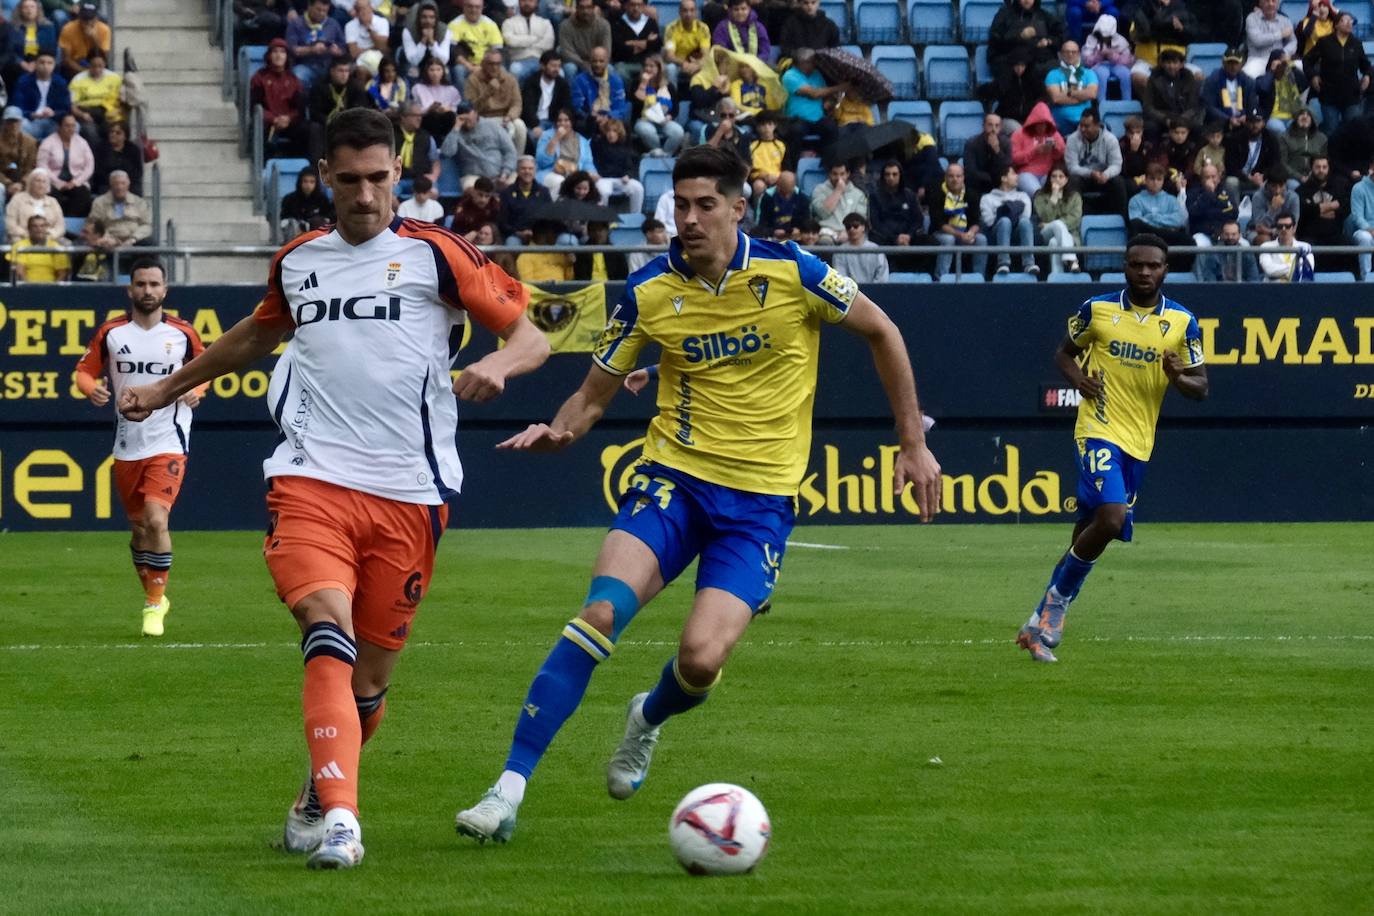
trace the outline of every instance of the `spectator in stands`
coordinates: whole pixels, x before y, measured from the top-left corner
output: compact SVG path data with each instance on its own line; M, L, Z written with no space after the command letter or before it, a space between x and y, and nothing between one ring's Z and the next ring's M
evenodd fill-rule
M1298 50L1294 58L1305 58L1314 48L1318 41L1333 33L1335 26L1336 10L1331 0L1309 0L1309 9L1296 26L1296 35Z
M483 177L475 180L470 187L465 190L455 207L450 227L456 233L471 239L482 225L496 221L500 215L500 199L497 195L495 187L490 179Z
M1082 64L1080 49L1075 41L1065 41L1061 47L1057 64L1044 78L1051 111L1058 132L1066 136L1077 128L1080 117L1099 95L1099 83L1096 73Z
M1321 105L1323 130L1330 136L1345 122L1357 118L1362 112L1362 96L1370 88L1372 67L1360 41L1353 34L1354 18L1347 12L1337 14L1335 31L1318 42L1305 61L1305 69L1315 95Z
M1155 159L1162 162L1169 169L1168 184L1177 188L1182 183L1186 183L1199 147L1192 139L1192 132L1188 124L1171 120L1165 136L1157 146Z
M1019 173L1019 187L1029 196L1042 186L1054 164L1063 160L1066 147L1064 139L1058 132L1048 107L1045 103L1038 103L1020 129L1014 132L1011 137L1012 163Z
M31 171L25 180L25 189L11 196L5 208L7 238L14 239L26 237L29 218L35 214L42 214L47 221L49 237L59 242L65 234L65 220L61 205L50 195L51 175L44 167L38 166Z
M1118 7L1114 0L1067 0L1064 9L1064 15L1066 27L1065 33L1067 37L1077 41L1082 41L1095 31L1102 21L1103 15L1113 18L1113 29L1119 12Z
M1065 272L1077 273L1082 269L1073 248L1081 244L1081 227L1083 211L1083 198L1074 188L1067 170L1062 164L1052 168L1047 182L1036 194L1033 201L1034 214L1040 229L1039 234L1042 241L1059 250L1051 256L1051 273Z
M839 128L833 119L827 116L824 105L825 100L843 92L845 85L829 86L817 69L814 49L804 49L797 52L792 65L782 77L782 84L788 95L785 112L789 122L782 135L787 147L788 155L783 167L794 171L803 148L826 148L835 141ZM818 138L812 146L806 146L807 136L814 136Z
M604 200L597 188L598 177L591 173L579 170L567 176L558 193L558 198L578 201L595 206L603 205ZM581 220L566 220L564 224L564 232L559 236L557 244L578 245L587 243L588 222Z
M650 217L643 222L640 227L644 238L644 244L666 248L669 242L666 228L662 222L654 218ZM658 254L654 252L633 252L626 255L626 265L627 273L631 274L648 264Z
M578 73L590 72L593 51L598 48L606 51L608 61L611 44L611 28L609 22L598 14L595 0L576 0L574 13L559 26L559 49L565 62L564 76L573 83Z
M353 79L353 61L345 55L335 58L330 67L327 79L316 80L309 91L308 106L310 125L310 148L309 157L313 162L323 158L325 150L325 127L330 118L342 111L354 108L373 108L373 100L366 90Z
M450 57L451 74L454 85L460 86L465 85L471 71L476 69L489 48L503 49L503 39L500 29L494 20L483 14L483 0L463 0L462 15L449 23L448 32L451 44Z
M1234 200L1239 200L1241 192L1248 193L1262 187L1268 177L1280 175L1282 168L1281 152L1278 141L1271 132L1266 129L1264 116L1255 110L1248 115L1245 130L1234 131L1225 141L1226 153L1225 167L1227 188Z
M287 16L293 11L289 0L234 0L233 5L235 17L235 48L247 45L265 45L273 38L281 37L284 33Z
M1208 248L1220 235L1221 229L1226 223L1237 219L1237 208L1222 184L1222 176L1218 166L1208 163L1202 169L1198 180L1190 183L1187 190L1188 227L1195 245Z
M77 17L64 25L58 37L58 46L62 55L62 73L69 80L86 68L91 52L98 50L108 57L111 45L111 30L109 25L100 20L98 14L98 4L92 0L83 0L77 5Z
M27 235L18 240L8 256L12 264L16 280L27 283L46 283L66 281L70 274L70 260L62 243L51 237L47 221L42 214L34 214L27 221ZM44 250L40 251L31 250L36 248Z
M395 60L389 57L383 57L379 64L378 72L368 83L367 90L373 101L374 106L384 113L394 117L398 116L409 97L409 88L407 82L399 73Z
M753 68L741 62L736 70L736 77L728 81L730 97L743 117L751 119L767 109L767 93ZM836 115L837 121L841 120L837 110ZM729 79L723 74L721 79Z
M782 27L778 42L782 58L793 58L799 49L806 48L817 50L839 47L841 42L838 27L820 7L820 0L800 0L792 8Z
M1260 278L1259 267L1254 255L1248 252L1249 244L1244 238L1239 223L1232 219L1221 227L1214 250L1197 258L1194 271L1196 278L1204 282L1258 282ZM1234 249L1225 251L1220 249Z
M624 280L628 274L627 256L620 252L591 252L581 251L575 256L574 267L574 280L604 282L612 280ZM611 244L609 223L594 221L588 223L586 244L590 246L607 246Z
M1244 55L1241 49L1230 48L1223 53L1222 68L1209 75L1202 84L1201 96L1207 118L1212 121L1224 122L1228 132L1243 127L1248 111L1259 109L1254 80L1242 71Z
M754 120L755 138L748 142L750 170L749 176L754 192L752 199L757 202L768 189L776 185L782 171L782 164L786 157L786 144L776 137L777 119L771 112L765 111Z
M1200 176L1205 165L1210 164L1215 165L1219 172L1225 168L1225 154L1224 139L1226 132L1226 126L1221 122L1213 122L1206 125L1202 130L1203 143L1195 155L1190 170L1190 174Z
M1131 115L1123 120L1124 136L1118 140L1122 158L1122 178L1127 196L1134 194L1143 182L1145 172L1150 160L1151 146L1144 140L1144 121L1139 115Z
M1316 246L1344 245L1344 223L1349 213L1349 190L1343 178L1332 173L1329 159L1324 154L1312 157L1310 174L1297 190L1299 201L1299 237Z
M1371 269L1371 256L1370 249L1374 249L1374 158L1368 162L1367 173L1357 181L1351 190L1349 232L1355 244L1366 249L1358 255L1361 280L1369 281L1374 273Z
M637 177L638 159L628 138L625 124L615 119L606 119L601 125L597 136L591 140L593 164L598 177L597 189L601 197L609 204L613 197L622 197L627 200L628 212L642 212L645 190Z
M529 215L535 208L551 199L548 190L536 181L536 162L534 157L526 155L517 159L516 180L501 192L498 222L501 234L507 245L529 244L533 235Z
M347 54L347 44L341 25L330 16L330 0L310 0L304 15L288 17L286 33L286 41L296 62L293 71L304 87L325 77L334 59Z
M410 100L419 105L424 112L423 125L432 137L441 138L447 136L456 121L458 105L463 101L462 93L448 81L448 70L435 58L431 58L421 64L421 79L410 88Z
M957 163L950 163L940 184L926 192L926 201L930 216L931 231L939 245L953 248L964 247L987 247L987 237L981 233L977 219L969 220L972 205L964 181L964 169ZM936 277L948 274L954 256L952 252L938 254L936 261ZM986 271L987 254L983 253L972 256L972 271L981 277Z
M503 21L501 26L504 45L509 54L509 70L517 81L522 81L541 68L541 55L554 49L556 40L552 21L537 14L538 0L518 0L518 14L510 16Z
M781 241L792 237L793 231L799 220L809 219L811 200L798 189L795 173L784 170L779 175L774 187L759 198L759 217L755 233L760 237Z
M109 282L112 273L110 259L104 252L108 244L105 226L100 220L88 216L78 236L78 244L93 249L82 256L74 280L87 282Z
M462 187L467 188L479 177L486 177L492 180L497 191L503 189L514 180L517 154L508 132L495 121L480 118L470 103L464 102L458 106L456 127L445 138L441 151L443 156L456 158L459 171L462 176Z
M1122 176L1123 158L1119 141L1102 123L1096 111L1089 109L1080 116L1078 128L1067 138L1064 158L1068 175L1076 181L1081 191L1080 207L1086 212L1093 214L1122 214L1125 209L1127 194Z
M704 139L706 144L715 147L726 147L734 150L746 162L750 160L749 139L740 126L741 115L731 99L723 97L718 104L709 124L712 133Z
M872 104L851 86L839 96L831 113L838 126L841 137L853 133L875 125Z
M23 113L15 104L3 109L3 123L0 127L0 174L4 180L4 189L6 196L12 196L23 189L25 179L37 164L38 141L23 131Z
M71 111L76 115L82 135L93 145L99 144L107 134L109 126L124 120L124 110L121 98L123 80L120 75L107 69L105 53L97 49L88 56L88 68L73 79L69 87L72 103Z
M1297 40L1293 22L1279 10L1279 0L1257 0L1255 8L1245 19L1247 61L1245 65L1245 73L1255 79L1265 71L1272 50L1282 50L1290 59L1297 54Z
M733 51L752 55L766 61L770 60L771 50L770 37L748 0L730 0L727 18L717 24L712 35L713 43Z
M657 21L646 14L644 0L624 0L623 7L624 12L611 23L611 52L616 70L627 85L636 84L647 59L658 55L662 49L662 39Z
M1299 109L1290 126L1279 137L1283 170L1292 186L1307 180L1311 170L1311 161L1318 156L1326 156L1328 145L1327 137L1318 128L1314 117L1310 109L1304 107Z
M675 216L675 201L671 186L661 194L656 203L653 216L664 223L666 231L670 238L676 237Z
M908 246L930 240L925 235L925 215L916 194L905 186L903 173L897 160L889 160L883 164L880 180L869 200L870 236L877 244L887 246Z
M574 255L554 252L527 252L519 255L516 259L518 278L527 283L566 282L573 279ZM560 223L543 220L537 220L533 226L532 244L539 246L549 246L554 244L562 227Z
M413 179L412 196L400 203L396 211L398 217L438 224L443 222L445 215L443 206L438 199L438 193L430 179L422 175Z
M688 80L699 71L705 54L711 48L711 30L698 18L696 0L680 0L678 19L667 26L663 33L663 54L670 81L676 88L680 77Z
M1276 178L1271 178L1266 181L1264 186L1253 193L1250 198L1250 223L1252 227L1264 224L1276 227L1279 219L1286 215L1298 220L1301 210L1299 197L1295 191L1288 188L1284 180Z
M419 79L421 63L427 58L436 59L447 68L452 50L448 31L438 18L438 12L434 0L422 0L414 12L414 25L409 25L402 30L402 51L405 63L405 76L411 80Z
M827 180L818 185L811 196L811 215L820 223L822 240L829 245L845 237L844 218L853 212L867 218L869 200L863 190L850 180L850 170L845 163L836 163L829 168Z
M526 145L527 129L521 117L523 103L520 87L515 78L503 66L501 52L494 48L488 50L482 58L480 69L470 74L465 87L466 99L476 109L479 116L498 124L509 134L517 153L523 153Z
M967 187L975 198L989 191L998 184L997 178L1011 162L1010 136L1003 131L1003 120L997 113L991 112L984 115L982 132L966 141L962 157Z
M438 154L438 145L433 136L424 125L425 113L421 103L413 99L403 106L402 113L395 123L394 134L397 153L402 165L401 180L412 181L421 176L429 178L432 182L437 181L441 167Z
M79 133L76 117L69 112L60 119L57 132L50 135L38 145L38 165L47 170L51 177L52 193L65 215L84 217L91 211L92 194L90 184L95 169L95 157L92 148Z
M555 128L546 134L536 146L537 179L553 194L557 194L567 176L578 171L593 172L595 168L589 141L575 131L571 114L566 110L561 110L555 117Z
M320 186L319 177L313 168L304 168L297 174L295 189L282 198L280 205L281 228L285 238L290 239L305 232L325 226L334 220L333 204Z
M536 144L551 127L555 112L572 109L572 95L571 86L563 75L563 62L558 51L546 51L540 57L540 72L527 78L522 85L522 118L527 128L527 137Z
M89 214L106 225L106 236L114 241L114 248L122 248L150 243L153 228L150 204L130 191L129 176L120 170L110 174L110 189L91 202Z
M847 251L834 254L832 259L835 270L861 284L886 283L889 278L889 265L887 256L881 253L851 253ZM878 248L877 244L867 238L868 221L861 213L853 212L843 218L844 238L843 246L847 248Z
M1348 178L1352 186L1364 177L1370 150L1374 150L1374 114L1367 114L1350 121L1345 122L1337 132L1328 136L1328 152L1331 158L1333 171Z
M1268 70L1254 82L1258 110L1267 118L1270 129L1280 133L1285 131L1298 110L1304 105L1302 96L1308 89L1308 79L1302 71L1292 66L1286 55L1280 49L1271 53Z
M990 60L995 68L1000 65L1004 71L1013 52L1019 48L1028 55L1028 62L1035 80L1043 82L1044 75L1054 66L1056 55L1064 40L1064 22L1056 16L1042 9L1041 0L1007 0L1006 4L995 16L990 25L988 46Z
M1018 177L1014 167L1008 167L999 177L999 185L980 198L979 209L983 230L994 244L1003 246L1014 245L1028 249L1035 244L1030 196L1018 188ZM1004 251L996 256L996 274L1010 273L1011 255ZM1025 252L1021 259L1023 272L1038 276L1039 270L1035 263L1033 253Z
M1311 245L1296 238L1296 217L1285 213L1274 222L1279 237L1260 245L1259 266L1266 282L1309 282L1315 279L1315 260ZM1264 248L1297 248L1295 253L1263 252Z
M1192 71L1184 66L1182 53L1172 48L1166 48L1160 55L1160 64L1153 69L1145 86L1142 101L1146 132L1155 138L1163 135L1170 121L1181 121L1193 128L1201 127L1203 111L1200 99L1200 85Z
M993 82L980 86L977 91L985 106L991 105L1001 118L1003 131L1008 135L1018 129L1036 105L1048 98L1044 79L1029 67L1029 56L1023 49L1017 48Z
M1153 162L1146 170L1144 188L1131 199L1128 206L1129 234L1152 233L1158 235L1171 245L1187 246L1192 244L1192 238L1188 230L1188 217L1177 197L1163 190L1166 174L1165 166Z
M596 47L590 52L588 72L578 72L572 83L573 106L579 118L577 125L578 130L590 133L598 129L599 122L607 117L625 121L629 120L630 109L623 79L609 67L609 53L607 49Z
M13 101L24 114L24 130L36 139L41 141L57 129L58 120L70 111L71 102L67 81L59 74L55 73L55 57L51 52L40 51L35 61L35 70L21 76L15 89Z
M1098 104L1107 101L1109 81L1114 78L1119 86L1121 99L1128 101L1133 98L1131 71L1135 58L1129 42L1118 30L1116 16L1103 13L1096 21L1082 48L1082 57L1084 64L1092 69L1098 80Z
M386 55L390 50L390 23L385 17L374 12L371 0L355 0L353 7L353 17L346 25L344 29L345 40L349 55L355 60L365 51L375 49Z
M904 183L906 187L910 188L923 203L926 189L943 177L944 166L940 160L940 151L933 137L917 129L917 135L914 143L915 151L903 164Z
M44 15L38 0L22 0L15 9L10 23L3 27L9 32L9 43L14 49L15 61L3 70L5 84L13 94L22 75L35 73L37 56L44 51L55 56L57 49L57 33L53 24Z
M1136 90L1140 94L1152 74L1164 62L1166 50L1176 52L1181 63L1188 44L1196 38L1198 24L1185 0L1144 0L1133 15L1128 37L1134 42L1137 61L1132 72Z
M268 157L277 156L300 156L306 153L309 137L309 125L305 116L305 95L300 79L287 67L288 57L287 41L277 38L269 44L263 67L254 74L250 82L250 106L263 106L264 138Z
M675 94L664 72L662 60L654 54L642 60L642 71L634 96L640 112L634 126L635 135L651 156L675 156L684 142L684 128L675 118L676 106Z

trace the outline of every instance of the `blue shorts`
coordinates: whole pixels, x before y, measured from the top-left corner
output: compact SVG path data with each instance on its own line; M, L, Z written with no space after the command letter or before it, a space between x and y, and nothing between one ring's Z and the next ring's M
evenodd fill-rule
M1137 459L1124 452L1118 445L1101 439L1087 439L1078 441L1079 477L1077 500L1078 516L1080 520L1090 518L1099 506L1106 504L1123 504L1127 506L1126 516L1119 539L1125 542L1131 541L1133 528L1133 508L1148 462Z
M638 465L631 483L620 499L620 509L610 529L624 531L644 542L656 555L665 585L675 579L699 556L696 589L717 588L737 596L755 613L770 597L779 576L787 540L795 521L795 501L789 497L751 493L707 482L654 462Z

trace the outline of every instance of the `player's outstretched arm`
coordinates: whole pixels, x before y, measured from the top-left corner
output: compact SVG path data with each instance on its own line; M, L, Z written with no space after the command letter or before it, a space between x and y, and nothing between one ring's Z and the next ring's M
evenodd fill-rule
M213 380L221 375L242 369L271 353L279 344L285 332L282 327L263 323L249 315L236 324L197 357L188 362L171 375L155 383L124 389L120 395L118 408L126 418L137 422L145 419L154 411L171 403L187 392Z
M498 333L506 345L462 369L453 385L453 393L461 399L482 402L491 400L502 394L509 378L530 372L544 364L551 352L546 336L523 314Z
M622 378L593 365L579 389L565 401L550 424L532 424L524 431L498 444L497 448L525 451L551 452L561 450L585 435L603 415L606 408L621 386Z
M1169 351L1164 354L1163 370L1173 386L1184 396L1195 401L1205 400L1209 392L1209 382L1205 365L1187 367L1177 352Z
M1062 375L1085 397L1095 399L1102 394L1103 386L1102 381L1083 372L1078 360L1085 351L1066 336L1055 356L1055 362Z
M927 447L910 359L900 331L887 315L864 294L858 293L841 326L867 339L872 351L875 366L889 400L896 422L896 429L901 450L894 471L894 492L900 494L908 483L912 485L923 520L928 523L939 510L942 494L942 478L939 464Z

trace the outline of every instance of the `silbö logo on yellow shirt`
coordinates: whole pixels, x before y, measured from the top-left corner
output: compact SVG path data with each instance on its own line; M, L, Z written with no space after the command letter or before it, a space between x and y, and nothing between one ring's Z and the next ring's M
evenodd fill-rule
M683 342L683 350L687 363L694 364L705 361L713 365L728 364L749 365L749 355L772 347L769 342L771 335L767 333L759 334L757 325L740 327L738 335L728 332L718 332L702 336L687 337Z

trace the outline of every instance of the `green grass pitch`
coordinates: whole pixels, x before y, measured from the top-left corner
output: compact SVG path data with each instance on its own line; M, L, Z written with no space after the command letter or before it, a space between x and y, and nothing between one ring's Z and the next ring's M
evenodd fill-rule
M584 593L600 530L451 531L390 694L387 720L363 754L362 808L368 859L356 872L315 874L272 846L306 766L300 723L298 633L273 594L254 533L178 533L166 639L140 640L136 583L123 534L0 535L0 800L0 912L582 913L1359 913L1374 908L1374 611L1369 525L1142 525L1136 545L1113 545L1070 614L1059 666L1035 666L1011 643L1068 535L1062 525L799 528L794 540L850 549L790 548L774 612L752 625L708 705L666 726L650 780L634 800L615 803L604 792L604 763L619 737L627 697L651 684L671 650L690 596L690 574L640 616L535 775L512 845L481 847L454 834L453 820L498 774L526 684ZM756 791L772 815L774 847L752 877L690 879L670 858L665 825L676 800L698 783L736 781Z

